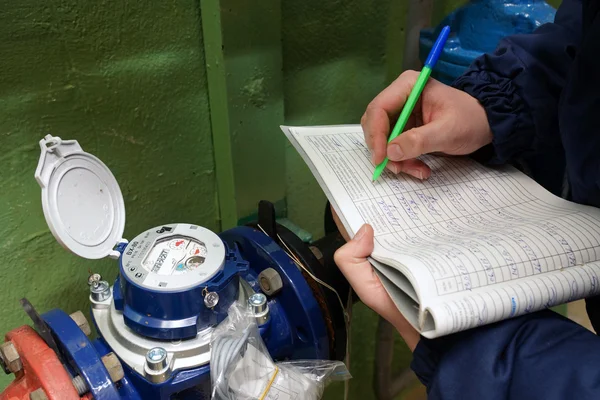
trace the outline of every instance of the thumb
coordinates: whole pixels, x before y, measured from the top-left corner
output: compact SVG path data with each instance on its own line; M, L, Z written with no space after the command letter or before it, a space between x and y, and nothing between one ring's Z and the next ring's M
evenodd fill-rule
M444 152L445 142L452 138L443 129L444 121L439 119L426 124L406 131L390 142L387 148L387 155L390 161L399 161L417 158L424 154L441 151Z
M356 234L353 239L337 250L334 256L334 259L339 268L343 270L349 266L360 264L367 262L366 258L371 255L374 247L374 233L373 228L369 225L363 225Z

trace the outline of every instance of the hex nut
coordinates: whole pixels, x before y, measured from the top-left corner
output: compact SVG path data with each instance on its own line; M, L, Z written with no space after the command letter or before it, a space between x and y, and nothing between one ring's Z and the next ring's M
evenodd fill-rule
M278 272L272 268L267 268L260 273L258 277L259 284L263 292L267 295L272 296L278 293L283 287L282 279Z
M48 398L45 392L42 388L39 388L33 392L31 392L29 396L30 400L48 400Z
M105 367L108 371L110 376L113 383L120 381L124 376L124 371L120 362L116 355L114 353L110 353L102 357L102 361Z
M70 315L71 318L78 326L86 336L90 336L91 334L91 329L89 324L84 314L80 311L76 311Z
M15 373L19 372L22 368L22 363L19 355L17 351L12 342L5 342L0 347L0 357L2 357L2 361L10 372Z

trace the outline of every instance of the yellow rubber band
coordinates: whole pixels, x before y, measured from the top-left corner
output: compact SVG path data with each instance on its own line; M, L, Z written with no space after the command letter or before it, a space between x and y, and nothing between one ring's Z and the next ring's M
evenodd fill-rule
M277 365L273 376L272 377L265 390L259 399L260 400L264 400L270 389L279 371L279 369Z

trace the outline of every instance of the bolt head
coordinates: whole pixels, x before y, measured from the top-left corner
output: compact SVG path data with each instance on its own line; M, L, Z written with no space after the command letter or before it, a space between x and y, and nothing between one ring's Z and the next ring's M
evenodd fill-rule
M19 355L17 351L12 342L6 342L0 346L0 356L2 359L2 361L6 367L11 373L15 373L19 372L22 368L22 363Z
M270 314L267 302L267 297L262 293L253 293L248 299L248 305L249 309L254 315L258 324L262 325L269 320Z
M249 297L248 301L248 305L250 309L255 315L259 315L264 313L267 309L267 297L262 293L254 293Z
M255 293L249 297L249 304L253 306L261 306L265 304L267 300L265 295L261 293Z
M102 281L100 280L102 279L100 274L96 273L93 274L88 277L88 285L93 286L98 282Z
M166 358L167 354L166 350L163 348L158 347L152 349L148 351L147 356L148 360L152 362L158 362Z
M157 371L162 370L167 367L167 358L168 352L163 348L159 347L155 347L148 351L146 355L146 362L150 370Z
M76 312L71 314L70 316L72 320L73 320L86 336L92 335L91 334L91 329L89 324L84 314L80 311L76 311Z
M218 303L219 301L219 297L218 293L214 292L208 292L204 298L204 303L207 308L211 308L215 307Z
M110 298L111 296L110 286L108 282L104 281L100 281L95 283L90 288L91 296L94 301L101 302L106 300Z

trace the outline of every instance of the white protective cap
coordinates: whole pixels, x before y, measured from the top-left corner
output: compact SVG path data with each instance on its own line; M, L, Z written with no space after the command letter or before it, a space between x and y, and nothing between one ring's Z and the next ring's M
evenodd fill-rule
M43 210L48 226L57 240L63 247L80 256L89 259L98 259L106 257L117 258L121 255L113 249L120 242L127 242L122 239L125 222L125 210L123 197L117 181L106 165L96 157L83 151L76 140L66 140L48 135L40 141L41 156L35 173L35 177L42 189L42 200Z

